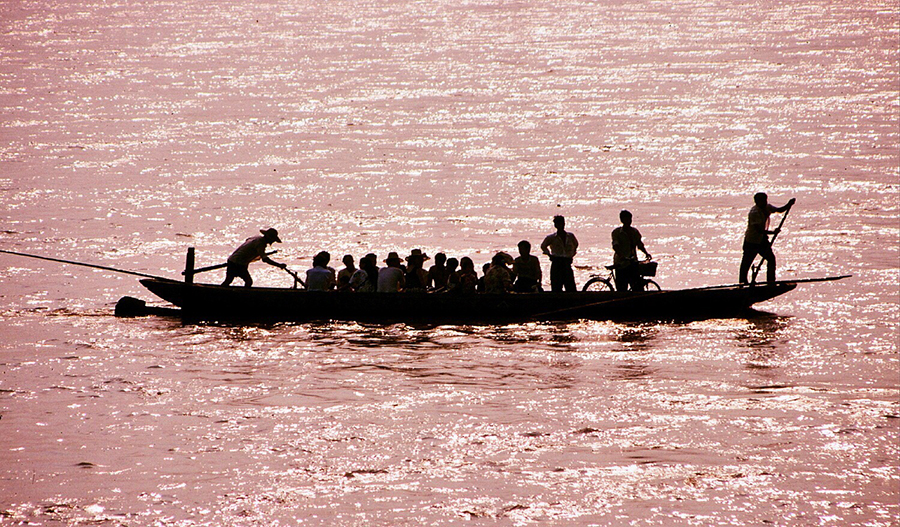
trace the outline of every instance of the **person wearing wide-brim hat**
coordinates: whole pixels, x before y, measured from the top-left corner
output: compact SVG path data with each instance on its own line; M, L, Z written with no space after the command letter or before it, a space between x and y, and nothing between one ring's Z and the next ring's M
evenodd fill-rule
M250 263L259 260L271 265L284 269L287 265L269 259L265 251L269 244L282 242L276 229L271 228L259 231L261 235L248 238L231 255L227 261L225 278L222 285L230 285L234 278L238 277L243 280L246 287L250 287L253 282L248 269Z
M430 258L419 249L413 249L410 254L406 259L408 266L405 277L405 291L416 291L421 292L426 290L428 279L428 273L424 269L423 265L425 260Z
M379 270L378 275L377 292L384 293L398 292L404 287L405 283L404 273L400 266L402 261L397 252L390 252L388 256L384 261L387 265Z
M419 260L423 262L430 259L430 257L417 248L418 249L412 249L409 256L406 257L406 262L411 263L415 261L415 260Z

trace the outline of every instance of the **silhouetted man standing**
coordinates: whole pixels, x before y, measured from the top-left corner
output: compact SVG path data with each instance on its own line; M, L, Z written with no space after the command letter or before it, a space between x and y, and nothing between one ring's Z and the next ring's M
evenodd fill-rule
M629 288L633 291L642 291L644 285L640 275L637 256L637 250L641 250L648 259L652 258L644 246L640 232L632 226L633 216L628 210L622 210L619 215L622 226L618 227L612 231L612 245L614 252L615 275L616 289L623 292Z
M565 231L565 217L557 215L552 219L557 231L547 236L541 244L542 252L548 255L551 262L550 274L551 288L552 292L560 292L564 289L568 292L577 291L572 266L573 259L577 251L578 242L574 234Z
M751 209L748 215L748 223L743 242L743 255L740 267L739 281L743 284L748 283L748 273L757 254L761 256L766 261L767 273L767 281L772 282L776 281L776 260L767 235L772 234L778 235L779 229L769 230L769 218L772 212L780 213L787 211L792 207L796 200L792 198L787 204L781 207L776 207L768 203L766 194L761 192L754 195L755 204Z

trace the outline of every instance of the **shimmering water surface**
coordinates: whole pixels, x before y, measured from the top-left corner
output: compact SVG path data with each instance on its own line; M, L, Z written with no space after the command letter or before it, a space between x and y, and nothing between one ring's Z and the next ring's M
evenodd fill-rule
M176 277L191 245L201 266L221 262L242 239L273 225L285 241L276 257L301 271L321 248L335 255L422 249L486 262L495 251L551 233L550 216L563 213L581 242L575 278L581 283L611 260L609 234L622 207L633 211L667 289L735 282L742 234L753 192L767 191L776 205L798 198L775 247L784 279L852 274L846 281L809 285L762 305L759 317L678 324L580 323L419 327L352 324L188 325L161 317L115 319L111 307L124 294L151 300L134 277L0 255L0 525L823 525L899 525L900 516L898 321L900 317L900 136L898 6L895 1L732 2L293 1L119 2L37 0L0 2L0 248ZM251 270L259 284L290 286L287 274L259 265Z

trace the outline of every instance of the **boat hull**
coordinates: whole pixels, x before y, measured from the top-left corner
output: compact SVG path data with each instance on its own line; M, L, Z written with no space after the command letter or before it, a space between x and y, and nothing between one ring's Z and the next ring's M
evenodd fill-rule
M183 318L193 320L315 321L334 320L369 322L478 323L508 323L538 321L561 321L582 319L601 320L686 320L731 317L744 314L755 304L775 297L795 289L796 283L780 282L749 287L731 286L637 293L625 292L600 292L456 295L435 293L360 293L316 292L294 289L188 284L174 280L145 279L140 282L159 297L181 308Z

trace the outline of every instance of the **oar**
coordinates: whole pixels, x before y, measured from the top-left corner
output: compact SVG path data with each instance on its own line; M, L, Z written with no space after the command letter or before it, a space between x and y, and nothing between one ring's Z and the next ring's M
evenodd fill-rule
M205 267L193 270L193 274L196 274L208 271L210 271L227 267L227 261L226 263L218 264ZM264 254L267 256L269 256L278 252L277 250L272 250ZM187 273L183 271L181 274L184 275Z
M779 285L809 283L835 281L852 277L854 275L839 275L827 277L787 280L781 280L773 282L764 282L765 286L772 285L772 286ZM698 288L694 288L683 290L666 290L669 291L701 291L732 288L761 287L754 284L747 284L731 284L711 286L706 286Z
M777 238L779 233L793 205L791 205L784 213L781 218L780 222L773 235L769 243L770 249L774 244L774 243ZM755 283L759 272L763 263L764 263L765 259L761 257L760 260L756 266L752 267L752 276L750 282Z
M68 260L54 258L31 254L5 250L0 250L0 253L8 254L26 257L43 260L75 265L126 274L163 280L171 280L171 279L154 275L104 266Z

